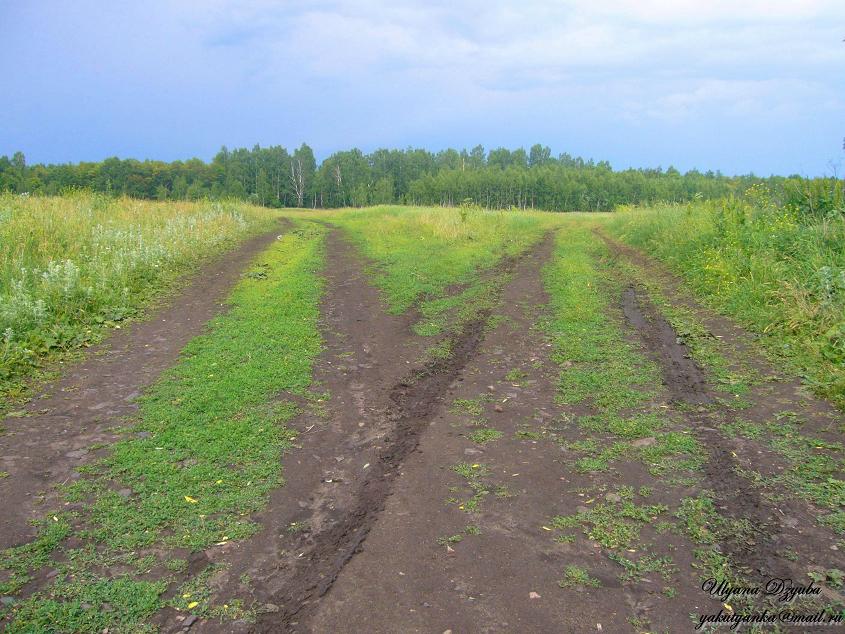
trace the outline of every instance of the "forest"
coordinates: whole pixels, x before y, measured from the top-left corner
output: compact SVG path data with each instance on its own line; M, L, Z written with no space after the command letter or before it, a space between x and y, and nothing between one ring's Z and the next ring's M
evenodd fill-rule
M690 170L683 174L673 167L614 170L608 162L588 160L564 153L554 157L549 147L537 143L528 150L499 148L487 151L480 145L469 150L379 149L367 155L359 149L336 152L318 164L312 149L305 143L291 152L281 146L221 149L209 163L197 158L170 162L116 158L72 164L28 164L20 151L11 157L0 156L0 191L47 195L83 190L150 200L192 200L233 198L268 207L331 208L385 204L437 205L452 206L469 201L487 208L506 209L511 207L555 211L609 211L619 205L682 202L744 194L753 185L764 183L777 193L807 182L799 176L761 178L753 175L727 176L719 172Z

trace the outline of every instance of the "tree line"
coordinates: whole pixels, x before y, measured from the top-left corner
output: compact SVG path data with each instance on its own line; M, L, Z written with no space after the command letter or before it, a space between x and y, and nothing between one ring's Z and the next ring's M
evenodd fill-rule
M319 164L310 146L304 144L291 152L281 146L221 149L209 163L199 159L172 162L111 158L98 162L28 165L22 153L0 157L0 191L53 195L76 188L146 199L181 200L233 197L272 207L303 207L326 208L383 204L457 205L467 201L491 208L527 208L558 211L605 211L621 204L647 204L659 201L682 202L699 198L715 198L741 193L757 183L783 184L783 177L726 176L718 172L681 171L671 168L613 170L610 164L561 154L554 158L549 147L537 144L528 150L499 148L486 151L481 145L468 150L380 149L366 155L358 148L334 153Z

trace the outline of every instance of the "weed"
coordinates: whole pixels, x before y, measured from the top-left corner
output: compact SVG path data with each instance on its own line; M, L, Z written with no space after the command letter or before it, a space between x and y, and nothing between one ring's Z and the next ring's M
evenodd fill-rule
M568 565L564 572L564 578L558 582L560 587L565 588L591 587L596 588L602 586L599 580L590 576L586 570L575 565Z
M609 558L613 561L622 566L624 570L620 577L621 583L628 583L641 581L647 574L654 573L659 573L666 581L670 578L674 571L674 565L670 557L662 557L658 558L650 555L644 555L636 560L629 559L616 553L610 553Z
M552 526L557 529L567 529L583 525L584 534L590 539L611 550L630 547L638 538L641 526L652 523L669 508L663 505L639 506L628 500L623 500L618 503L600 503L589 509L570 516L556 516L551 519Z
M518 369L512 369L505 375L505 379L512 384L516 386L524 386L528 375L524 372Z
M845 237L845 216L838 214L825 218L802 212L800 204L779 205L766 193L756 201L742 202L734 200L692 203L684 206L663 205L653 209L629 210L617 215L610 225L612 231L626 241L655 255L684 277L692 289L714 307L739 319L747 328L761 335L761 341L770 355L788 362L819 395L831 397L842 405L845 395L845 365L841 364L842 316L845 312L845 254L841 247Z
M559 397L562 403L589 402L602 412L615 412L641 404L654 394L652 390L642 387L656 384L660 378L655 365L641 356L624 339L612 315L606 289L614 287L614 280L596 267L596 257L604 253L588 228L573 224L566 232L559 234L554 260L544 268L544 282L551 298L552 315L545 323L554 343L553 360L561 367Z
M200 261L231 246L248 234L269 227L275 212L236 202L159 203L91 194L76 194L63 197L22 197L0 193L0 206L9 212L0 223L0 244L16 246L4 250L0 265L0 402L26 394L24 384L47 360L58 361L100 339L106 330L133 316Z
M476 417L482 416L483 410L483 403L491 401L490 397L486 395L483 395L475 399L455 399L452 404L451 412L465 414Z
M497 430L489 428L483 428L475 431L470 434L469 437L473 442L480 444L496 440L502 437L503 433Z
M463 535L459 534L457 534L450 536L442 536L437 538L437 543L440 545L445 546L458 543L463 540Z

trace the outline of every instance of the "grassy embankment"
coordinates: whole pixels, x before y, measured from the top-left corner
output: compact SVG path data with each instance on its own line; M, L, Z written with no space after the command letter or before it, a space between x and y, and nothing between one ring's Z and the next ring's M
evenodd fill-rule
M0 195L0 410L4 402L26 394L26 381L48 362L66 359L69 354L100 339L105 330L136 314L146 303L173 286L175 281L204 258L232 246L247 235L269 227L276 213L239 202L179 203L157 203L84 194L48 198L36 197L25 198L8 194Z
M736 318L748 329L761 335L761 341L772 356L788 361L793 370L801 374L817 394L832 399L841 407L845 406L845 210L841 190L829 192L830 203L821 208L817 205L775 204L763 190L750 201L714 201L640 209L623 209L607 224L613 234L663 261L712 307Z
M40 591L3 608L8 622L6 631L140 632L152 629L143 623L157 610L167 605L186 612L209 616L249 616L242 605L224 602L212 605L207 581L215 568L208 568L192 578L184 576L188 554L249 536L258 528L249 517L266 503L267 492L281 484L280 452L292 442L293 435L284 425L297 411L290 401L273 397L286 392L309 397L312 363L321 346L317 323L322 284L318 274L323 258L324 227L297 221L297 231L288 232L258 258L229 298L233 309L212 321L207 332L189 343L179 363L156 383L142 399L139 417L105 457L83 468L84 477L64 490L69 505L46 517L35 542L0 553L0 595L14 595L45 567L57 571ZM185 583L171 599L162 598L165 590L181 580Z

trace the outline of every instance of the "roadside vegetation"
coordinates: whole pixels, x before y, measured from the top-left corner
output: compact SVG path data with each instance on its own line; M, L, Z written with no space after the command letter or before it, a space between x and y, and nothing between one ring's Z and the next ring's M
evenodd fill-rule
M284 425L298 410L286 394L309 398L313 359L322 347L317 325L322 283L317 273L322 265L324 226L296 220L296 226L254 261L260 276L247 271L231 295L232 310L210 322L207 332L189 343L180 362L144 395L138 418L122 430L122 437L103 458L85 465L82 478L62 489L67 503L60 512L46 516L36 541L0 553L0 594L12 598L40 571L52 569L47 582L34 594L2 603L7 622L5 631L128 632L154 631L146 619L165 606L189 614L248 619L247 610L237 602L212 604L208 583L216 568L211 565L186 577L187 559L191 554L252 536L258 527L249 516L264 506L269 491L283 484L279 454L292 443L295 434ZM164 591L184 583L171 598L165 598Z
M0 410L5 400L22 395L28 378L47 362L63 359L67 354L97 341L106 330L137 314L142 307L164 291L201 260L232 246L249 234L269 228L274 217L271 211L237 202L155 203L95 194L77 194L49 198L0 195L0 380Z
M741 513L732 512L731 488L721 486L720 479L735 477L737 490L761 490L766 504L776 504L784 488L807 501L821 526L829 527L808 543L791 542L802 554L776 553L784 561L797 561L798 575L812 577L807 551L823 542L838 550L842 523L841 445L810 435L810 426L789 408L799 407L780 394L781 411L771 423L750 423L740 416L760 398L752 388L762 381L746 366L744 357L708 332L693 311L680 309L639 266L611 253L594 231L596 221L574 218L559 231L555 259L545 267L545 283L550 296L551 315L546 327L554 342L553 360L559 367L558 400L564 411L554 438L562 447L579 485L569 490L575 502L557 501L578 511L551 515L543 529L563 545L580 541L583 552L600 546L607 559L617 565L620 583L627 586L645 581L665 585L663 595L674 607L696 597L697 587L705 577L745 584L754 580L744 549L772 548L754 533L753 503ZM636 287L670 325L692 359L704 370L714 401L706 406L672 400L662 384L661 365L641 348L637 330L623 320L620 309L624 289ZM665 251L693 240L694 230L682 226L685 210L669 208L662 217L655 211L629 211L610 220L613 231L647 229L649 222L662 223ZM764 474L766 461L759 456L768 448L784 459L788 467L774 475ZM751 445L741 457L733 445L718 440L711 419L729 439L741 437ZM714 480L709 462L728 455L736 466ZM567 571L561 587L575 586L596 570ZM642 615L636 614L637 630L648 629ZM680 226L672 242L673 220ZM838 611L823 602L815 607ZM689 560L691 569L678 564Z
M734 199L696 202L684 205L663 205L647 208L625 208L613 216L608 225L614 235L668 263L711 307L734 317L759 337L772 355L789 361L818 394L845 406L845 232L845 195L841 181L786 189L786 195L775 195L764 187L756 187L745 200Z

